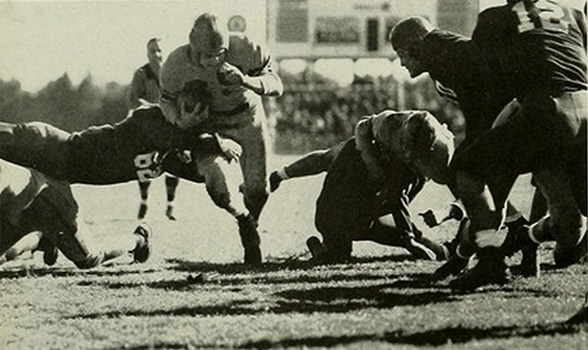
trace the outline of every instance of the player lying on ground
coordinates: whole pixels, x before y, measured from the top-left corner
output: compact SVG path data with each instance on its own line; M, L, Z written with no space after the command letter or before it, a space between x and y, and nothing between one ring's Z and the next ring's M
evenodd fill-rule
M125 182L138 179L152 179L161 175L164 171L195 182L205 182L207 190L216 205L224 209L239 220L240 225L250 227L254 230L241 230L242 242L259 241L259 237L253 226L238 187L243 181L238 160L242 149L236 142L215 134L202 133L196 128L183 130L166 121L159 107L138 108L129 116L117 124L93 127L77 132L69 133L48 124L38 122L18 124L0 123L0 157L21 165L34 168L57 179L72 183L95 184L109 184ZM231 176L230 186L223 181ZM189 158L197 161L185 160L187 149Z
M443 246L427 240L411 221L408 206L411 199L420 191L426 178L431 178L433 172L446 168L453 151L453 135L426 111L410 111L398 112L388 110L363 119L357 126L355 138L347 141L330 165L316 206L315 223L317 229L323 237L322 246L317 239L310 239L308 243L314 256L328 262L347 261L351 255L353 241L370 240L385 244L405 247L418 257L443 260L448 257L447 251ZM406 127L412 131L415 127L419 130L423 124L433 123L438 131L437 137L431 141L429 136L423 142L433 142L426 147L436 147L434 153L435 162L442 163L437 168L429 167L432 172L423 172L405 161L401 152L390 145L399 143L400 129ZM407 146L419 150L420 144ZM426 247L420 241L427 241Z
M384 214L381 218L374 218L375 212L370 212L379 205L374 203L364 208L365 214L359 214L360 209L356 208L352 213L341 213L341 215L365 215L372 218L373 225L370 230L359 229L356 235L352 237L352 241L369 240L386 245L399 246L407 249L418 258L444 260L448 258L449 252L445 247L424 237L422 232L412 223L409 229L396 224L396 221L405 222L411 222L409 214L406 207L419 191L422 183L420 179L415 181L416 187L410 187L408 194L399 201L398 207L394 207L383 202L378 210ZM354 177L361 167L362 162L357 157L357 151L352 150L355 145L355 138L337 144L329 149L313 151L293 162L274 172L270 176L270 187L273 192L278 188L281 182L286 179L307 176L327 172L329 168L339 156L342 150L346 150L338 161L338 168L345 168L345 176ZM381 193L368 193L370 189L366 190L365 181L347 183L342 179L342 183L330 184L331 188L323 191L340 191L357 192L357 196L363 198L367 201L373 200L378 202L387 200L384 189ZM307 244L317 260L321 260L319 256L323 255L318 238L312 237L307 240ZM342 170L335 170L342 173ZM335 237L336 240L342 237ZM389 214L390 210L393 214Z
M23 167L0 159L0 254L4 254L21 239L31 232L39 231L69 259L79 268L90 268L127 253L132 253L135 261L143 263L149 258L151 230L146 224L139 225L133 233L116 239L120 243L105 250L99 248L94 244L90 233L78 216L78 206L71 190L70 184L64 181L58 181L35 170Z

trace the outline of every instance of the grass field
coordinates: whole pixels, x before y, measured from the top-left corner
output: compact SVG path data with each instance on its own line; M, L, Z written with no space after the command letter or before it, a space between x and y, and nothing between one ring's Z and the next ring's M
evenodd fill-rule
M439 262L412 260L405 250L368 243L355 243L353 263L329 266L311 266L305 244L306 237L316 234L313 225L314 204L324 176L315 176L286 183L270 198L260 224L265 265L251 271L241 266L242 253L235 223L230 216L214 207L202 186L181 181L176 202L178 222L170 222L164 217L165 193L162 179L153 183L147 220L155 231L153 256L146 264L130 264L131 258L123 257L106 266L86 271L78 270L61 255L53 268L44 267L40 254L0 266L0 349L175 349L230 348L253 349L292 348L398 349L430 348L449 349L587 349L586 326L570 326L562 323L580 307L586 292L586 263L563 270L552 269L551 244L542 245L543 275L539 278L516 278L507 286L491 286L471 294L452 294L445 281L434 284L425 283L424 278L440 266ZM136 182L108 187L74 186L83 217L100 244L107 244L135 228L139 197ZM451 198L444 188L429 183L413 204L413 212L434 206L444 206ZM528 178L521 178L511 199L527 213L531 194ZM453 222L425 233L438 241L449 240L457 228ZM290 161L293 157L274 157L275 166ZM515 256L509 263L517 264L519 257Z

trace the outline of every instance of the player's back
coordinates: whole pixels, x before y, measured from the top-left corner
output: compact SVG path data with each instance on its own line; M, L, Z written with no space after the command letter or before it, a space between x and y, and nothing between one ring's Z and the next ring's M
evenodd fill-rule
M517 1L504 6L487 10L480 15L477 27L472 38L486 54L492 70L501 77L504 87L512 88L516 96L521 97L530 92L558 94L567 91L586 90L586 71L585 32L583 17L579 11L556 1Z
M156 151L165 152L171 147L174 141L173 137L172 126L166 123L158 107L136 109L130 116L113 125L94 126L79 132L72 133L70 140L69 174L69 181L74 182L96 184L102 184L123 182L137 179L137 168L135 162L138 156L152 153Z

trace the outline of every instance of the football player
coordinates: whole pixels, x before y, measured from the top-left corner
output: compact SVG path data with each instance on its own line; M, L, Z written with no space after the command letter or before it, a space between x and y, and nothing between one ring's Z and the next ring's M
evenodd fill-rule
M157 38L152 38L148 40L146 47L148 62L135 71L129 88L128 97L128 104L129 110L133 110L143 105L150 105L158 103L161 96L159 78L161 65L163 60L162 51L160 44L161 39ZM165 174L165 184L167 200L166 216L171 220L175 220L173 203L179 182L178 178L169 174ZM140 220L145 217L148 207L147 203L151 181L145 180L143 181L138 181L141 199L138 215Z
M379 227L390 227L377 235L357 235L351 240L371 240L385 245L400 246L408 249L417 257L430 259L433 255L437 260L444 260L448 258L449 254L448 250L439 244L428 239L423 234L415 225L411 223L411 232L407 233L396 227L394 220L394 215L401 216L407 215L408 211L406 209L411 199L419 192L420 188L411 187L409 196L401 199L402 208L381 208L384 213L388 210L394 211L395 215L386 213L382 217L372 220ZM345 147L347 147L346 155L341 156L341 159L353 158L352 153L357 153L351 150L351 145L355 145L355 139L341 142L328 149L312 151L293 162L270 174L270 188L272 192L278 189L281 182L288 179L320 174L328 171L331 165ZM316 237L312 237L307 240L308 247L318 261L325 260L320 256L324 255L325 248ZM365 194L363 185L352 183L337 183L333 186L351 187L360 194ZM360 166L360 162L352 162L348 160L338 160L351 167ZM381 201L381 194L377 198L373 196L365 200ZM403 218L402 222L410 222L410 217ZM414 242L407 238L414 234ZM350 176L353 171L346 171ZM417 181L419 187L423 182ZM372 212L371 216L377 214ZM333 190L324 190L328 192Z
M426 239L411 221L408 209L409 202L420 190L427 178L444 184L448 178L448 165L453 153L453 135L426 111L411 111L399 112L387 110L375 115L363 118L356 128L355 138L347 141L329 166L322 190L317 201L315 219L316 227L323 237L323 243L312 237L307 243L313 255L327 262L340 262L350 258L353 240L371 240L383 244L405 247L417 257L442 260L448 257L448 250L441 245Z
M96 184L114 184L138 179L145 180L156 178L165 171L180 177L196 182L205 182L208 193L229 193L233 196L211 196L215 204L237 218L243 217L247 211L243 202L233 199L242 197L238 187L242 182L238 159L242 148L235 142L215 134L204 133L194 129L183 130L166 121L159 107L152 106L137 109L129 116L117 124L92 127L79 132L69 133L48 124L35 122L20 124L0 123L0 157L18 164L36 169L56 179L73 183ZM231 183L232 187L220 189L217 183L208 181L200 172L201 167L206 167L208 173L232 177ZM189 161L190 156L197 161Z
M457 157L455 163L460 193L471 219L470 240L481 261L474 268L452 282L454 288L468 290L505 279L505 265L503 257L496 247L496 230L503 218L500 208L518 174L532 172L539 188L547 200L550 214L528 229L527 239L536 243L552 236L556 242L554 257L556 267L565 267L578 261L586 252L586 141L587 95L585 17L581 13L563 5L557 1L509 1L507 5L482 16L476 34L493 74L500 79L502 87L517 98L521 108L515 117L483 134L464 152ZM491 196L483 191L484 185L490 186Z
M465 118L465 138L456 148L456 157L484 132L491 128L496 118L513 98L505 89L501 89L486 60L483 53L471 39L452 32L435 28L426 18L414 16L401 20L391 31L388 38L404 67L408 70L411 77L416 77L426 72L439 84L438 88L445 97L444 91L450 91L453 99L458 102ZM457 256L450 260L443 269L444 273L438 276L445 277L445 273L456 274L466 267L470 253L458 252ZM512 234L527 220L508 202L507 209L509 230ZM456 180L453 176L446 182L454 195L459 199Z
M257 222L268 197L267 174L267 153L270 148L268 127L261 96L280 96L283 91L282 81L272 68L272 59L267 48L254 42L245 35L228 36L221 22L211 13L203 13L195 21L189 35L189 43L178 48L171 53L163 64L161 74L162 93L161 106L168 121L182 128L197 126L202 130L216 133L234 140L242 146L243 152L240 163L244 180L242 188L248 213L238 217L240 232L245 248L245 261L250 264L261 264L261 258ZM230 200L235 196L227 190L236 186L227 182L232 179L221 172L209 171L207 164L213 164L219 161L213 156L208 159L196 160L205 179L216 190L210 195L221 200ZM187 106L178 99L184 92L208 96L206 109L201 104Z
M146 224L142 224L137 227L133 234L123 237L118 245L107 250L99 249L92 241L92 237L78 216L78 206L70 188L70 184L64 181L58 181L35 170L23 167L0 159L0 254L4 254L21 239L31 232L42 232L43 237L49 240L70 260L79 268L90 268L95 267L106 261L120 256L127 253L133 254L135 262L143 263L149 258L151 249L150 245L151 229Z

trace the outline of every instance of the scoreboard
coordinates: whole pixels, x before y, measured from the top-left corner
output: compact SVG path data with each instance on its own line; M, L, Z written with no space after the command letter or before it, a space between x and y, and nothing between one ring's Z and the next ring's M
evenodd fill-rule
M437 24L437 0L267 0L267 35L268 43L276 59L299 58L309 59L328 58L393 58L393 51L387 41L388 32L399 20L411 15L420 15L428 19L435 25Z

